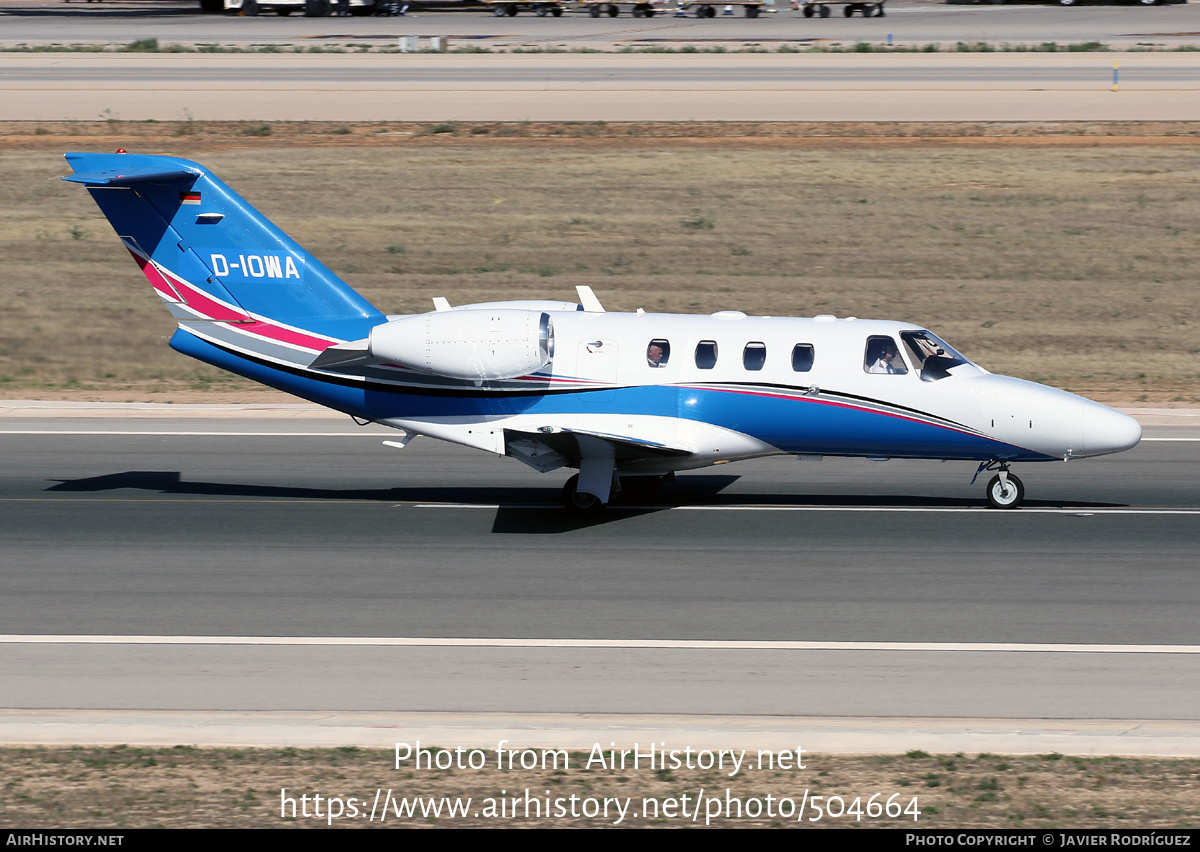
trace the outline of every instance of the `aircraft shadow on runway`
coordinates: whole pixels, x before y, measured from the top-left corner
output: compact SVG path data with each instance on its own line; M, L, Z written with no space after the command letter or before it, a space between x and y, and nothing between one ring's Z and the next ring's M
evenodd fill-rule
M683 476L652 494L632 492L603 511L583 514L568 513L562 509L558 488L474 486L415 486L380 489L350 489L193 481L183 480L179 471L129 471L71 480L59 480L44 490L54 492L103 492L130 489L164 494L270 500L358 501L389 503L485 504L498 506L492 532L514 534L554 534L613 523L682 506L857 508L979 508L984 501L970 498L866 494L838 494L722 493L741 477L734 475L698 474ZM1026 500L1027 508L1124 508L1128 504L1087 501Z

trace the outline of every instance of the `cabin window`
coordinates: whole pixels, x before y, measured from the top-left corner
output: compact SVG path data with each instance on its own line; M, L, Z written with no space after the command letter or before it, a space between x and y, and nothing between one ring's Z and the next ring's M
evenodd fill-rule
M758 371L762 369L765 364L766 354L766 347L764 343L760 342L751 342L746 345L743 354L743 365L745 370L752 371Z
M708 340L702 341L697 345L695 353L695 362L697 368L705 370L713 369L717 362L717 342Z
M814 347L810 344L797 344L793 349L791 358L793 371L798 372L807 372L811 370L814 362Z
M870 336L867 340L865 351L864 369L867 373L880 374L906 374L908 370L901 358L896 344L893 338L889 336Z
M648 365L653 368L664 367L667 365L670 355L670 345L668 341L663 339L655 339L649 343L646 356Z
M970 364L967 360L946 343L928 331L901 332L901 337L913 363L919 372L920 378L924 381L935 381L949 376L952 368Z

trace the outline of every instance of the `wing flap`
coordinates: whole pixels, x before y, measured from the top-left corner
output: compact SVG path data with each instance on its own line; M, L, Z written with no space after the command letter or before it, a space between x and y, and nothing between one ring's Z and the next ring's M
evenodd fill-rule
M670 445L634 436L620 435L570 428L564 428L549 432L504 429L507 454L543 471L565 466L577 467L583 455L580 438L603 441L612 447L615 464L658 458L691 456L695 450L681 445Z

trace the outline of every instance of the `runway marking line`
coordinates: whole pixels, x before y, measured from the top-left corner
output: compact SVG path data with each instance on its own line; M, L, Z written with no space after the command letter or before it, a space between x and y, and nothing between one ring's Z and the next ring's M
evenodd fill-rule
M629 505L609 507L609 511L736 511L922 513L982 513L997 516L1019 516L1031 514L1057 514L1084 517L1099 515L1200 515L1200 508L1148 509L1059 508L1026 508L1004 512L986 507L858 507L762 505L732 506L728 505L698 506ZM0 498L0 503L22 502L149 503L215 503L328 505L366 505L428 509L508 509L566 511L563 506L556 504L491 504L414 502L391 499L346 499L297 497L274 499L230 498L178 498L156 497L134 498L99 497L88 498L68 497L38 497L34 498Z
M1000 516L1016 516L1032 514L1061 514L1081 516L1123 514L1142 515L1187 515L1200 514L1200 508L1154 509L1111 509L1084 507L1066 508L1025 508L1007 511L1002 511L987 507L863 507L756 505L739 506L723 505L701 506L622 505L609 507L609 511L742 511L823 512L914 513L982 513ZM471 509L564 509L560 506L541 504L513 505L457 503L414 503L412 508Z
M0 429L0 435L52 436L56 435L79 436L174 436L197 437L352 437L360 438L369 437L385 437L395 434L403 430L392 430L376 432L287 432L205 431L151 430L143 431L121 430L16 430ZM1143 437L1141 443L1156 442L1179 443L1200 442L1200 437Z
M162 436L209 437L325 437L382 438L395 437L402 430L392 430L372 433L356 432L329 433L325 432L240 432L216 431L134 431L100 430L0 430L0 435L32 435L43 436L58 435L81 436Z
M1200 655L1200 645L1144 645L1031 643L864 642L733 640L574 639L397 637L322 637L139 635L0 634L0 644L58 645L67 644L107 645L192 645L215 646L246 645L271 646L390 647L484 647L562 649L632 649L846 651L960 652L1145 654Z

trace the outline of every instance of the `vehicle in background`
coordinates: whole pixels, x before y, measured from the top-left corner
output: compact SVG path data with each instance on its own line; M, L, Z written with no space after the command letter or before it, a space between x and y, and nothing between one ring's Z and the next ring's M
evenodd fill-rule
M206 12L237 13L251 18L265 12L273 12L281 17L299 13L309 17L323 17L332 15L336 8L336 0L200 0L201 9ZM390 13L390 5L382 0L349 0L349 13L354 16L367 16Z
M801 11L805 17L819 16L823 18L828 17L832 14L832 7L836 5L842 5L844 17L850 17L857 13L864 17L885 16L884 1L866 3L855 0L793 0L792 7Z

